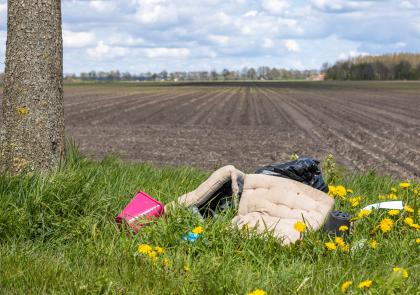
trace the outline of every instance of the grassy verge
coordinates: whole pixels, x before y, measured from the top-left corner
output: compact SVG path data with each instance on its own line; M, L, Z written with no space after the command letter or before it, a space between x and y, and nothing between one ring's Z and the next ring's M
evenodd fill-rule
M126 165L111 156L101 162L90 161L72 150L64 168L54 174L12 177L0 176L0 294L246 294L256 289L264 290L269 294L339 294L342 283L349 280L353 282L348 291L355 293L369 292L375 294L393 293L418 294L419 278L419 231L404 223L405 218L415 214L403 211L396 216L387 216L387 211L372 213L358 221L351 236L346 241L349 249L327 250L324 244L335 239L320 232L308 233L303 241L288 247L282 247L270 235L256 236L250 231L233 230L228 224L235 212L226 212L220 219L201 222L182 209L161 219L154 225L146 228L138 235L132 236L126 231L119 231L114 222L114 217L138 190L143 190L161 201L167 202L194 188L207 177L209 173L187 168L167 168L159 169L146 165ZM401 189L395 181L369 173L342 177L335 182L353 190L344 197L337 197L336 207L355 214L365 205L378 201L380 194L393 199L391 187L397 187L396 196L412 203L415 193L413 187ZM163 247L164 252L153 259L136 251L140 244ZM205 228L202 237L192 244L182 240L183 235L196 226ZM377 226L385 217L395 221L390 231L385 233ZM358 284L366 279L374 281L369 288L359 289ZM404 278L402 271L393 272L393 267L400 267L408 271L408 278ZM369 246L372 240L377 242L376 250ZM364 196L358 200L351 197Z

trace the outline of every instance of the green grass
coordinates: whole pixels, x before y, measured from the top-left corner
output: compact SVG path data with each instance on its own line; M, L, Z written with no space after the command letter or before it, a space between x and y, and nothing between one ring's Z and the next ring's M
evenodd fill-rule
M245 294L258 288L270 294L339 294L342 281L353 280L350 292L363 293L356 286L361 280L370 279L374 281L367 293L378 294L419 294L419 246L415 240L420 234L402 223L406 213L393 218L396 222L393 230L387 234L372 230L387 212L373 213L357 223L352 234L347 241L353 249L348 253L325 250L323 244L332 238L321 232L308 233L303 241L287 247L282 246L268 234L258 236L250 232L234 230L229 225L234 212L226 212L220 219L201 222L184 209L180 209L144 229L137 235L132 236L128 230L119 230L114 221L115 216L137 191L143 190L163 202L167 202L188 191L192 190L207 177L210 173L188 168L157 168L147 165L128 165L111 156L100 162L90 160L71 150L64 168L50 175L0 176L0 294ZM347 201L337 200L336 207L353 213L365 205L377 201L377 195L388 193L398 182L369 173L343 176L336 183L354 189L354 195L364 195L359 207L352 209ZM137 252L138 245L143 243L162 246L166 251L155 262ZM200 224L205 230L203 236L193 244L182 240L184 234ZM408 269L410 275L407 280L391 272L394 265ZM371 239L377 240L378 248L374 250L365 245L354 250L355 245ZM413 193L399 190L398 194L412 201ZM162 265L164 257L168 259L169 266ZM188 266L190 271L184 272L184 266Z

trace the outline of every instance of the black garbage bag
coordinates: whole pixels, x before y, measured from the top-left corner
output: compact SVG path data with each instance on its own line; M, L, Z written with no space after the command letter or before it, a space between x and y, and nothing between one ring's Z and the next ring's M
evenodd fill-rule
M326 193L328 192L328 186L325 182L322 176L321 171L319 167L319 161L311 158L299 158L299 159L292 161L284 163L277 163L270 165L258 168L255 172L255 174L262 174L286 178L292 179L311 186Z

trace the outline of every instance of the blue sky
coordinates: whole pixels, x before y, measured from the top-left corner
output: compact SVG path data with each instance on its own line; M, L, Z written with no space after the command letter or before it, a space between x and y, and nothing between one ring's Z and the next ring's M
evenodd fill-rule
M118 70L136 73L150 71L205 70L229 68L234 69L263 65L294 69L314 68L319 69L323 62L331 62L358 54L378 54L392 52L420 52L420 0L294 0L110 0L102 1L62 0L64 51L64 73L94 70ZM7 0L0 0L0 61L4 62Z

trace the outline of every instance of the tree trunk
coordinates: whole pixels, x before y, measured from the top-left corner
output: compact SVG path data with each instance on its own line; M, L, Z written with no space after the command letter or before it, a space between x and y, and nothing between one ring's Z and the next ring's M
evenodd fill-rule
M59 166L64 152L64 126L62 56L61 5L61 0L8 0L8 14L6 56L3 108L3 123L0 168L3 172L8 172L14 174L26 171L49 171Z

